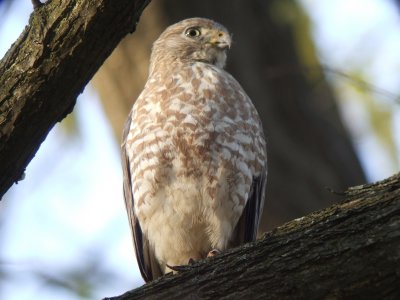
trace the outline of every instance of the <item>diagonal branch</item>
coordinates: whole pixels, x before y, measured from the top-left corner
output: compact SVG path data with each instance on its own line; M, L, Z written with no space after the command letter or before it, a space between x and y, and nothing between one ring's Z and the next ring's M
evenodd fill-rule
M72 111L77 97L104 61L125 35L134 31L141 13L150 0L73 0L67 1L53 0L36 7L30 18L28 25L0 62L0 199L15 181L20 180L26 167L53 126Z
M350 188L345 193L344 201L331 207L290 222L265 235L263 239L226 252L211 259L195 264L192 268L175 276L168 276L109 300L160 299L164 300L171 299L399 299L400 263L400 173L392 177L378 183Z

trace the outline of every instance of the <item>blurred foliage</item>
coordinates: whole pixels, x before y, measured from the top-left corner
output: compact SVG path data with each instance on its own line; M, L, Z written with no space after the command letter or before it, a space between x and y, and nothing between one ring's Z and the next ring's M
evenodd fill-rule
M106 289L111 290L113 286L117 286L122 282L126 282L126 279L103 263L105 260L102 246L95 244L91 251L83 253L75 263L65 267L58 266L50 268L44 265L34 267L21 263L14 263L10 265L9 263L0 261L0 266L3 265L0 269L0 297L2 300L2 291L1 287L7 283L13 286L23 286L25 282L29 281L29 285L31 290L32 277L37 288L34 294L41 295L40 290L53 290L55 295L66 294L69 299L96 299L107 295L99 295L100 292ZM10 269L3 267L8 265L15 270L16 267L19 271L8 272Z
M69 292L72 295L81 299L94 299L98 295L96 292L100 286L101 288L106 282L108 286L113 285L120 277L117 273L112 271L101 263L102 259L102 256L100 247L91 254L85 255L90 259L85 261L77 261L75 265L71 265L68 269L57 270L57 275L54 274L54 270L38 270L34 271L34 274L43 285L43 287L58 290Z
M394 129L393 123L393 119L396 106L400 105L400 94L395 93L371 84L372 80L368 76L366 70L361 66L349 66L349 69L345 71L339 70L326 65L322 65L323 70L329 77L333 78L335 84L335 88L341 95L338 99L345 104L351 101L356 102L359 107L365 111L368 119L368 123L373 134L378 140L378 141L388 153L391 161L397 170L400 166L399 155L399 150L396 142L397 134ZM352 120L347 120L347 122L352 122Z
M346 89L353 90L357 96L351 99L346 99L342 97L342 101L358 101L360 105L364 108L367 114L371 128L374 134L389 154L392 161L398 169L399 165L398 151L396 143L396 134L393 127L393 107L399 99L399 96L392 94L389 92L378 88L368 83L369 81L363 69L352 69L342 76L346 82L344 82L344 88ZM381 97L387 98L392 104L377 100ZM342 73L336 73L340 75Z
M294 30L294 38L296 43L297 53L303 63L308 68L316 67L310 72L305 72L305 75L309 78L310 82L319 80L321 76L321 69L317 66L321 65L318 59L318 54L311 34L312 30L312 24L309 16L302 6L297 1L289 0L282 0L280 1L275 1L271 13L276 22L285 24Z
M70 138L74 138L81 137L81 133L79 123L79 121L74 110L65 118L62 120L60 128L62 128L66 135Z

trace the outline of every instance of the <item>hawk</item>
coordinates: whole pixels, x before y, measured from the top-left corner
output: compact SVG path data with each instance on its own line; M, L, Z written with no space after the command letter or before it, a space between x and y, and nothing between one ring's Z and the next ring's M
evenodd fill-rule
M174 266L184 265L246 242L254 241L263 207L266 178L266 144L259 116L250 99L237 81L223 69L226 61L226 53L231 45L231 37L226 28L212 20L201 18L190 18L168 27L153 44L148 79L142 92L133 106L124 130L122 148L122 159L124 175L124 198L134 241L136 255L142 276L146 282L153 280L172 270Z

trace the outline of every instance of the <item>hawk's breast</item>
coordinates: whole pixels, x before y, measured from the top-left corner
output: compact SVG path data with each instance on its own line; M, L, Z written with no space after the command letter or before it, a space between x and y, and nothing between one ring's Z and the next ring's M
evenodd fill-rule
M225 249L234 228L245 206L251 186L253 176L262 171L265 163L264 143L260 121L253 105L239 84L225 71L204 63L195 63L191 65L182 65L178 72L166 74L158 73L153 74L133 108L131 129L127 141L127 148L131 155L130 166L133 180L132 184L135 201L135 211L144 232L154 246L158 260L185 265L188 261L179 261L182 256L199 257L212 248Z

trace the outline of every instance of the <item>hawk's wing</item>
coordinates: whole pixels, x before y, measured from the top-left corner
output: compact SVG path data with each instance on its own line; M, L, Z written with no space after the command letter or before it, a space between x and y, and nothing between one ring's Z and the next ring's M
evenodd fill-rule
M132 121L131 114L130 114L126 122L123 134L123 142L121 146L122 154L123 180L123 186L125 203L130 225L134 243L137 260L143 279L147 282L151 281L156 278L162 276L163 274L155 256L153 251L152 251L147 238L143 234L138 220L134 211L134 199L132 189L132 184L129 159L126 149L126 142Z
M250 242L256 240L257 232L261 217L263 209L266 183L266 168L258 176L254 177L252 183L247 202L245 206L244 210L237 224L234 232L230 241L231 247L235 247L240 245L244 243Z

